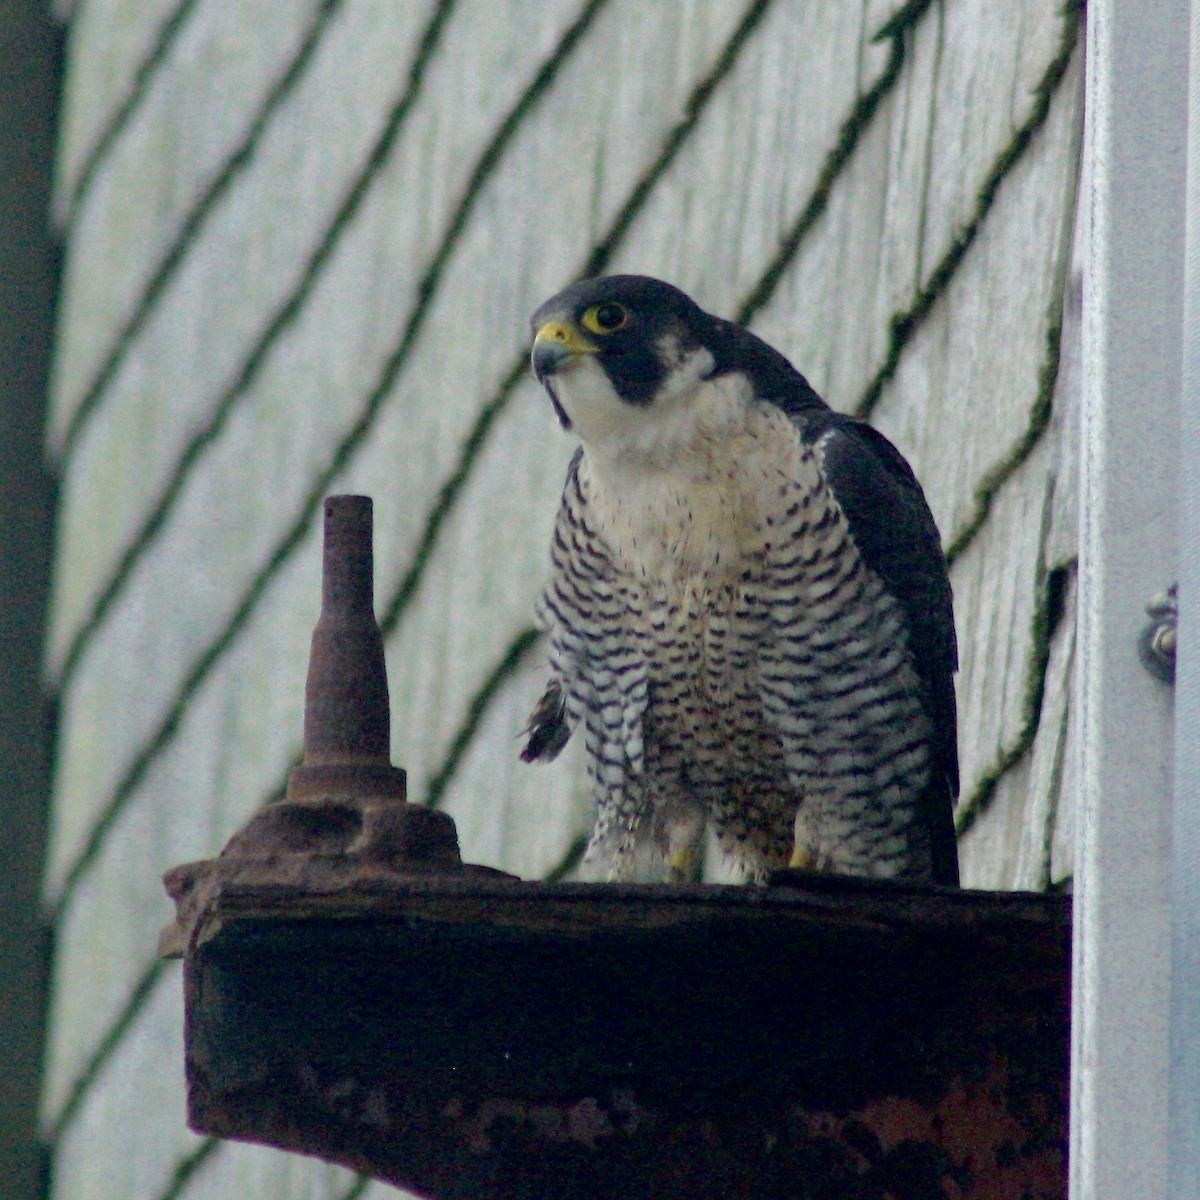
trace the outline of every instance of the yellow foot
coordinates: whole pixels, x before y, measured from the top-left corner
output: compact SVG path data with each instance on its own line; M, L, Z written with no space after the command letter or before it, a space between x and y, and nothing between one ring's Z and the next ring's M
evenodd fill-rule
M810 851L800 846L795 846L793 850L788 864L789 868L793 868L807 870L811 870L815 869L815 860Z
M667 881L673 883L689 883L696 882L699 868L699 847L693 844L689 845L673 852L667 857Z

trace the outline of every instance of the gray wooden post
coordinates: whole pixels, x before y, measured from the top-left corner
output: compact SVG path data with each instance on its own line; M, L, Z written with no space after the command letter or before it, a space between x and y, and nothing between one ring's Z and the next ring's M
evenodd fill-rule
M1169 1096L1169 1189L1174 1200L1194 1200L1200 1196L1200 992L1200 654L1200 622L1197 618L1200 589L1200 438L1200 6L1192 5L1189 85L1186 249L1183 312L1183 370L1179 453L1180 471L1180 530L1179 581L1182 604L1176 683L1176 728L1173 845L1170 1037L1171 1073Z
M1136 649L1146 602L1173 581L1177 566L1177 481L1189 4L1184 0L1138 3L1098 0L1088 12L1084 219L1089 221L1085 284L1079 690L1081 799L1076 881L1071 1194L1076 1200L1166 1197L1170 928L1172 701L1171 688L1142 669Z

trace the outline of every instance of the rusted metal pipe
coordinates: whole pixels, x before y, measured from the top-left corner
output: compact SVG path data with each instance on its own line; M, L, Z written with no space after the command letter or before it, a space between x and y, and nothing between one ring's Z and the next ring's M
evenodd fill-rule
M287 794L290 801L337 794L406 799L405 772L392 766L390 756L390 708L382 639L373 608L373 509L371 497L339 494L325 500L322 599L321 614L313 632L305 698L303 763L289 774Z
M256 885L281 886L298 894L327 895L369 890L379 879L438 873L499 875L488 868L462 863L454 821L446 814L406 803L406 774L390 762L390 707L381 633L373 612L372 500L366 496L339 495L325 501L322 600L320 616L313 633L306 685L303 761L289 773L287 797L262 809L227 842L217 859L179 865L166 873L163 880L178 909L176 919L161 935L160 950L167 956L184 955L195 937L197 921L224 888Z

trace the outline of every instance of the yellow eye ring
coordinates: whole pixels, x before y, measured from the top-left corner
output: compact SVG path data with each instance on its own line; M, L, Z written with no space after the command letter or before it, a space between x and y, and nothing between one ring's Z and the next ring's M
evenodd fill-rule
M590 307L581 316L581 324L590 332L603 335L615 332L624 326L629 318L629 310L614 300Z

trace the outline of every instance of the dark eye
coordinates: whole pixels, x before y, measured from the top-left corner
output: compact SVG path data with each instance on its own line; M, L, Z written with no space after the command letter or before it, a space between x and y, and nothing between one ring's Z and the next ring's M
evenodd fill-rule
M591 332L601 334L610 334L624 326L629 318L629 311L619 302L607 302L590 308L582 316L582 325Z

